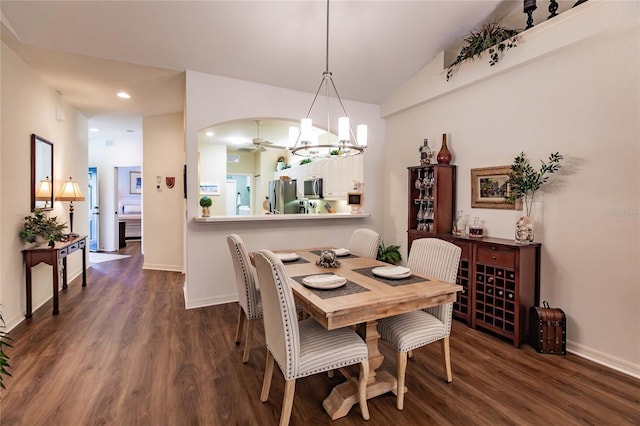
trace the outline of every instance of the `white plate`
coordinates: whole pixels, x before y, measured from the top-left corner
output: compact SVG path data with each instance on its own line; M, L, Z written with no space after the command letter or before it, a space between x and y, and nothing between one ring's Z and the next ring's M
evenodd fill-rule
M299 255L298 255L295 253L278 253L277 255L283 263L284 262L294 261L298 259L299 259Z
M338 248L334 250L336 256L345 256L350 254L349 250L345 248Z
M303 278L303 284L309 287L319 289L332 289L344 286L347 280L343 277L333 274L320 274L318 275L313 275Z
M372 273L377 276L390 279L397 279L406 278L411 276L411 271L409 268L398 266L391 266L387 267L380 267L372 269Z

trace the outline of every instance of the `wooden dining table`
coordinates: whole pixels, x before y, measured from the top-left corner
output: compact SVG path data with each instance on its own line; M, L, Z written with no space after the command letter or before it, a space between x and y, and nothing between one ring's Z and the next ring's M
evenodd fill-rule
M413 271L410 277L399 279L380 278L371 272L373 268L390 265L379 261L350 254L336 258L342 266L335 268L325 268L315 264L323 248L310 249L280 250L281 253L297 253L298 260L284 262L296 302L301 306L318 322L329 330L345 327L354 326L367 345L368 351L369 371L367 398L370 399L390 391L395 394L397 385L395 377L386 371L379 369L383 362L384 358L379 349L380 336L377 331L377 320L386 317L455 301L456 293L462 290L461 286L437 280ZM350 377L347 369L341 369L348 380L336 386L323 402L323 407L333 420L347 415L352 405L358 403L358 377ZM347 281L345 285L336 289L324 290L309 288L303 284L302 280L305 276L330 273L344 277Z

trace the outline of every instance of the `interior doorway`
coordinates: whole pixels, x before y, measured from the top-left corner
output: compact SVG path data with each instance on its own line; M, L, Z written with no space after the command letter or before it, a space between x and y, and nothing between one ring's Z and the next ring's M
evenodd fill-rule
M252 202L251 198L252 194L251 175L243 174L229 174L227 177L227 195L228 215L246 215L251 214L251 208ZM230 182L234 182L235 188L231 188ZM229 213L232 209L234 213Z
M89 251L97 251L99 246L99 212L98 175L96 167L89 167L88 172L88 176L89 220Z

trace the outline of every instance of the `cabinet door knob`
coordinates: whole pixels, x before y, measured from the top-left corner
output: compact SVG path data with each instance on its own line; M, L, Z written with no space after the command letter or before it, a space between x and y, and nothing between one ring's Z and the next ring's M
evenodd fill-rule
M493 245L491 249L495 251L496 249L495 245L494 247Z
M495 260L496 260L496 256L492 256L492 259Z

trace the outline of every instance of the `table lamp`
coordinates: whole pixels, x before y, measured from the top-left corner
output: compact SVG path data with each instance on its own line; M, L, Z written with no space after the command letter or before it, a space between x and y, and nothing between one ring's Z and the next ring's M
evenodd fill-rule
M49 207L48 204L52 199L52 185L51 181L48 176L40 181L35 193L35 201L44 201L45 203L44 207L45 209Z
M70 236L78 235L73 233L73 216L74 210L73 201L84 201L85 198L80 189L77 181L73 181L71 177L65 182L62 189L56 197L56 201L70 201L69 214L70 232Z

